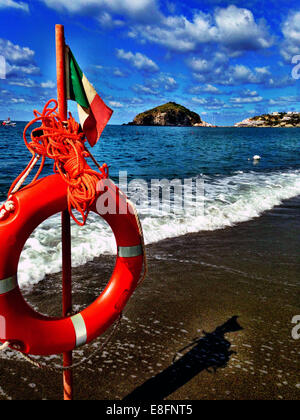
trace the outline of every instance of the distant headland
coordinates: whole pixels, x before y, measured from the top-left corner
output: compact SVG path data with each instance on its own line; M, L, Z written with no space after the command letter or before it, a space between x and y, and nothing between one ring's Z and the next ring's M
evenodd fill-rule
M169 102L165 104L141 113L136 116L133 121L123 125L140 126L158 126L181 127L217 127L202 120L199 114L196 113L181 105L174 102ZM235 124L234 127L238 128L243 127L263 127L286 128L300 127L300 112L274 112L271 114L265 114L246 119Z
M235 127L266 127L283 128L287 128L300 127L300 113L296 112L274 112L271 114L266 114L246 119L239 123L235 124Z
M131 122L127 125L140 126L163 126L186 127L213 127L212 125L202 120L200 116L196 113L174 102L170 102L139 114L134 118L133 122Z

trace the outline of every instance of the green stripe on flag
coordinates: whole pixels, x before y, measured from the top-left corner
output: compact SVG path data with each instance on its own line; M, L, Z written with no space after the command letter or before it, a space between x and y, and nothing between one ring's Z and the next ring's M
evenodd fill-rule
M89 108L90 105L87 99L84 88L82 83L83 73L71 51L69 51L70 74L70 87L69 85L70 93L70 97L69 99L76 101L79 105L85 108Z

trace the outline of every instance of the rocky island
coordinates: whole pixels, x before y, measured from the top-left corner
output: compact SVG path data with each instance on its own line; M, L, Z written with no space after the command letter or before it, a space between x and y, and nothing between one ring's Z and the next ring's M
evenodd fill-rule
M212 127L212 125L203 121L200 116L196 113L174 102L170 102L139 114L134 118L133 122L132 122L127 125L142 126L166 126L189 127Z
M284 113L274 112L271 114L266 114L246 119L239 123L235 124L235 127L266 127L287 128L300 127L300 113L296 112L286 112Z

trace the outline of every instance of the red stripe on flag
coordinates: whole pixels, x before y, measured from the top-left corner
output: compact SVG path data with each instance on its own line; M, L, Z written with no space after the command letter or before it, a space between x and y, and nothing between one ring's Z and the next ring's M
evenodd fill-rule
M85 133L90 145L93 147L96 144L113 113L113 112L104 102L99 95L96 95L93 101L90 105L90 110L91 112L84 124L83 130Z

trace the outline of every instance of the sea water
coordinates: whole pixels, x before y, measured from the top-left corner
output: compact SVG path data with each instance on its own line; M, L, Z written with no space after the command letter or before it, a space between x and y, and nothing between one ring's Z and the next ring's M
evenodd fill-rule
M172 211L168 211L162 206L159 211L146 201L138 206L144 230L146 244L194 232L220 229L256 218L285 200L300 195L300 172L299 157L300 129L246 128L194 128L160 127L107 126L101 139L92 152L101 164L105 162L109 165L111 178L118 183L120 171L127 174L129 184L134 179L145 180L150 187L152 180L181 180L183 185L190 180L199 181L203 188L201 205L204 212L194 212L195 201L184 211L177 211L171 206ZM27 286L40 281L46 274L61 271L61 260L60 215L55 215L37 228L24 247L19 266L19 281L22 286ZM72 266L79 266L102 254L116 254L116 244L111 229L97 216L91 213L87 224L83 227L72 224ZM16 127L0 127L0 201L4 201L10 184L26 165L31 156L23 143L22 135L25 124L19 122ZM52 173L52 161L45 165L44 176ZM262 158L258 161L252 159L256 155Z

